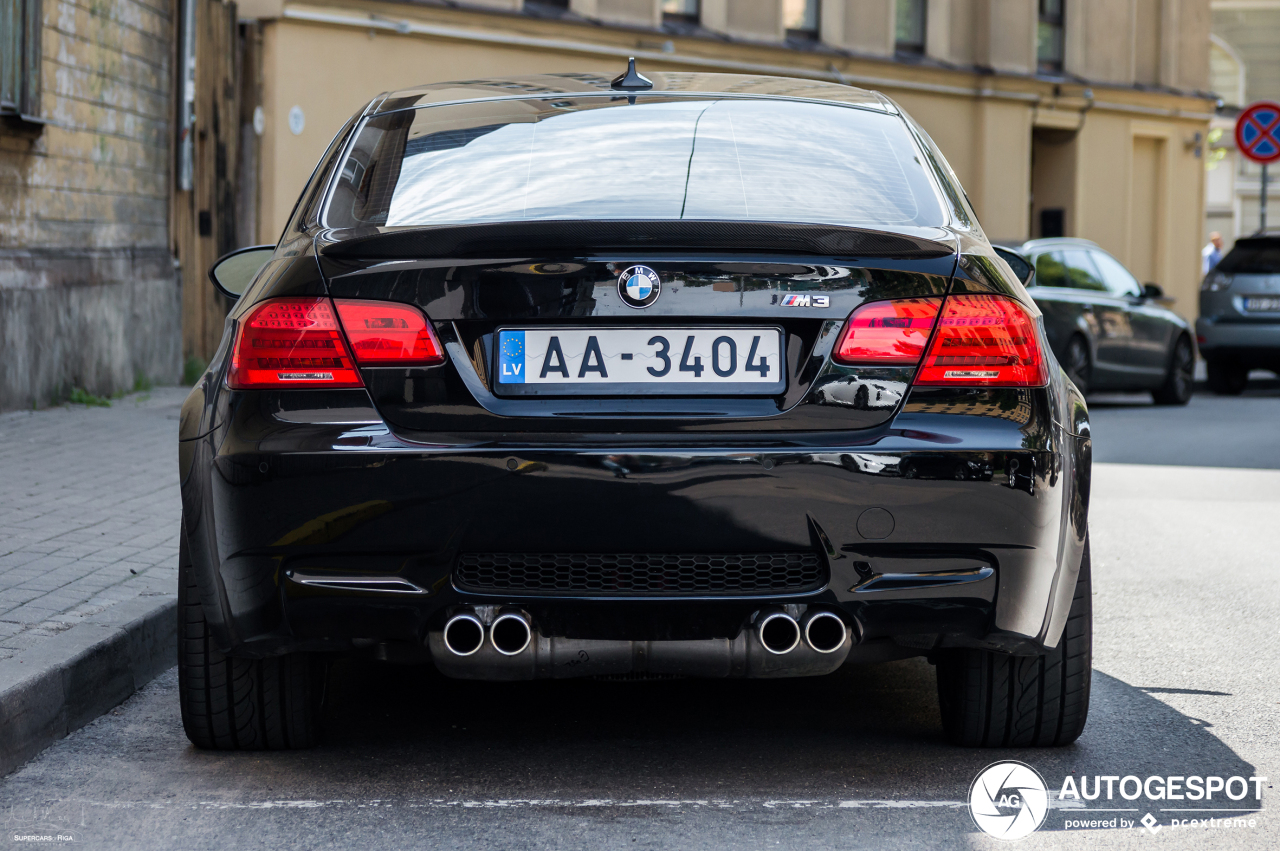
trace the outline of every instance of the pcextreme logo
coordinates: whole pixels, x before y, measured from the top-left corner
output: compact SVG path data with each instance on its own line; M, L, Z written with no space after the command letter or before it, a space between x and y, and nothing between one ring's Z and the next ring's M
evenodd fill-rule
M1049 801L1047 786L1042 776L1034 769L1024 763L1013 761L1002 761L987 767L975 779L970 789L968 801L970 812L977 827L987 834L999 839L1012 840L1023 838L1038 829L1044 821L1048 811Z

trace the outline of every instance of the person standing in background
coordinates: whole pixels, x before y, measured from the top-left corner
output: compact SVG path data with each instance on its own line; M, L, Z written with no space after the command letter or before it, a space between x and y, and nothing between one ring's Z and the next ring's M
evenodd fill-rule
M1220 233L1215 231L1210 233L1209 238L1210 242L1202 250L1202 275L1206 275L1218 265L1222 258L1222 250L1223 241Z

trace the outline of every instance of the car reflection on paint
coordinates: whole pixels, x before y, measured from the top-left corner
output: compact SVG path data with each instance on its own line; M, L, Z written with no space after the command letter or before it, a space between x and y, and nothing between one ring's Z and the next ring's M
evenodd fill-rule
M816 388L816 394L821 404L844 406L860 410L893 409L899 405L907 392L908 385L904 382L895 382L868 380L862 380L852 377L835 378L822 384Z

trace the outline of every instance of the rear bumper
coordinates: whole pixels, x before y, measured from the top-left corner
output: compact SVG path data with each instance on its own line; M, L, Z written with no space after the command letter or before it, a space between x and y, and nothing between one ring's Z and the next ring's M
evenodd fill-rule
M1084 539L1090 445L1053 422L1051 391L991 391L944 403L917 398L882 429L766 441L720 438L720 445L615 435L588 442L469 446L415 443L377 423L283 423L263 394L229 394L210 434L185 442L183 494L188 540L209 621L223 650L248 656L381 645L419 648L459 606L512 605L529 614L541 635L634 642L736 638L756 613L773 606L821 607L841 613L865 649L889 644L913 654L953 645L1031 652L1056 645L1069 606ZM606 594L591 591L461 590L453 575L460 553L818 553L824 581L797 593L765 591Z
M1280 322L1271 323L1252 321L1222 321L1209 316L1196 319L1196 332L1201 352L1206 355L1231 354L1262 362L1280 362Z

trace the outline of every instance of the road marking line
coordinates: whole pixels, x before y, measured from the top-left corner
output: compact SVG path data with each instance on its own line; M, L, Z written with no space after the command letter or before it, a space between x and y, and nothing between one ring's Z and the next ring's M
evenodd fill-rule
M47 802L42 806L74 804L105 809L193 809L216 810L241 809L298 809L394 807L439 809L460 808L496 809L501 808L558 808L562 809L624 807L632 808L763 809L791 808L808 809L867 809L964 808L966 802L951 800L834 799L767 799L759 800L723 799L497 799L478 800L438 798L402 800L373 799L364 801L341 799L321 800L201 801L98 801L82 799L69 799Z
M681 798L631 799L592 798L584 799L464 799L432 798L428 799L370 799L361 801L346 799L317 800L313 799L234 801L100 801L81 799L63 799L43 803L44 807L73 804L104 809L156 809L239 810L355 808L457 809L573 809L596 808L675 808L729 810L778 809L840 810L847 809L964 809L968 802L958 800L908 799L685 799ZM1050 809L1104 811L1073 800L1061 801L1051 794Z

